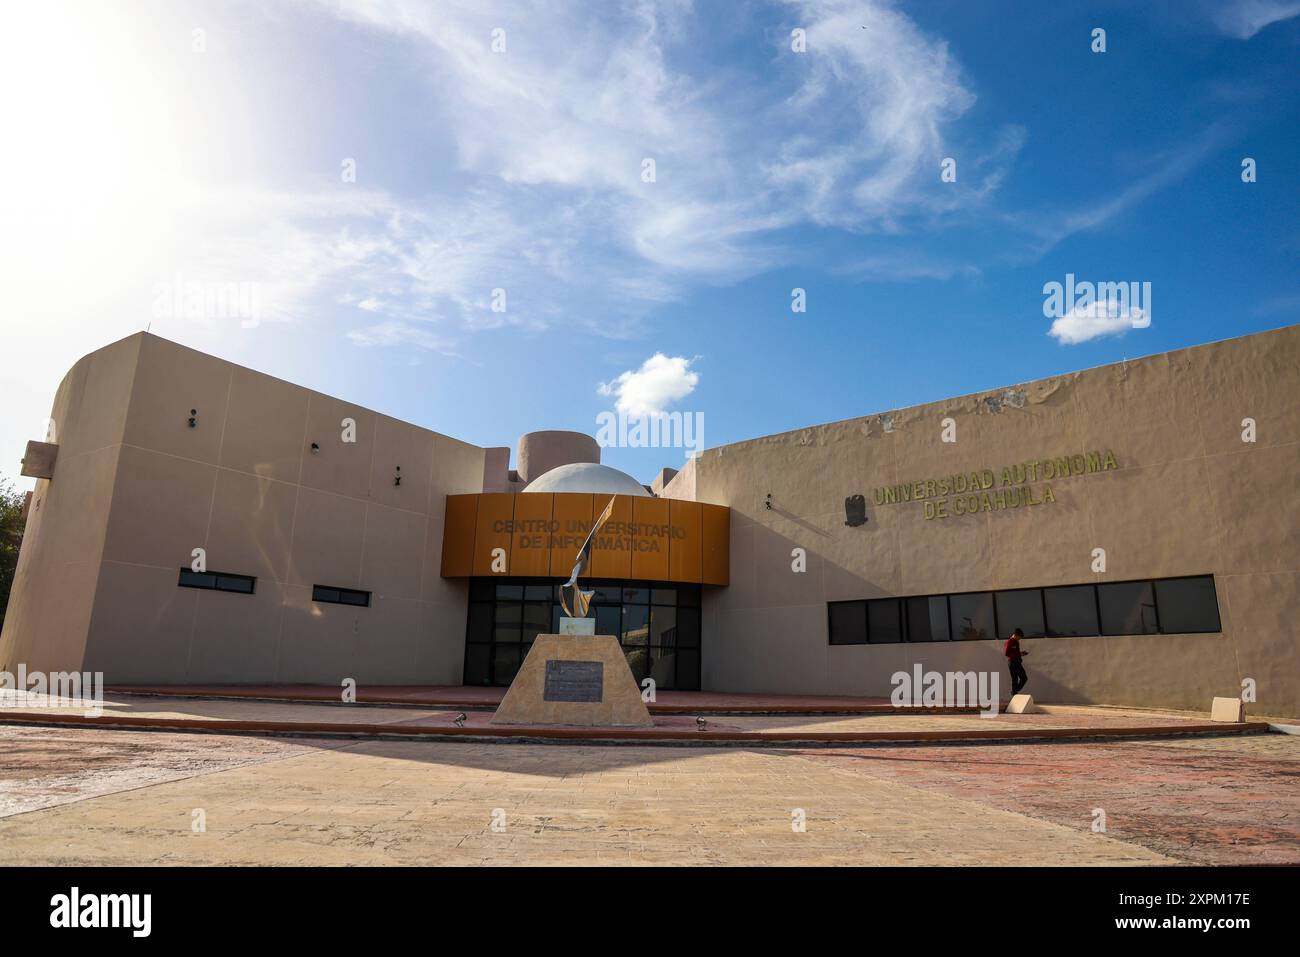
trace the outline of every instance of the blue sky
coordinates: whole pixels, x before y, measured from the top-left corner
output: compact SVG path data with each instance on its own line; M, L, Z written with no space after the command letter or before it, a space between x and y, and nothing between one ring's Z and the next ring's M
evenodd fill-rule
M39 437L59 377L80 355L141 329L481 445L513 445L520 433L550 427L595 432L599 413L623 405L703 414L706 446L872 413L1290 324L1299 319L1300 2L1277 0L1159 3L840 2L601 4L304 2L41 5L14 14L0 44L0 83L20 94L6 123L8 172L0 180L5 341L22 359L5 363L9 412L0 428L0 477L16 478L24 440ZM1150 282L1149 326L1102 333L1082 315L1068 344L1043 313L1043 286L1072 273L1081 280ZM159 291L228 284L254 290L258 315L168 314ZM681 466L680 449L607 449L604 460L648 482L659 466ZM792 289L806 290L807 312L791 312ZM1257 182L1242 182L1243 158L1256 160ZM943 159L956 160L956 182L941 181ZM1106 52L1092 52L1094 28L1105 29ZM794 29L806 30L806 50L791 50ZM505 312L492 310L494 289L505 290Z

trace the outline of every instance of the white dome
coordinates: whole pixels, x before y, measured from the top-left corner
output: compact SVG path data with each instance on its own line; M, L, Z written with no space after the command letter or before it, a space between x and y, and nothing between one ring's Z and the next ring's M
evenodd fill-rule
M646 489L630 475L605 465L589 463L573 463L553 468L525 487L524 492L569 492L610 494L650 497Z

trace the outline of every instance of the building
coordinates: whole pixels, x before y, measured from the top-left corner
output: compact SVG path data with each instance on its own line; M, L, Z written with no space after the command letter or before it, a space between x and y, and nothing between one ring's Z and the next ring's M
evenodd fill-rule
M1243 693L1255 714L1300 715L1300 609L1296 597L1300 515L1294 484L1300 457L1300 325L983 393L709 449L649 486L602 464L595 440L570 432L530 433L516 449L480 448L140 333L82 358L59 385L47 442L30 444L24 469L38 477L0 648L0 670L102 670L109 685L159 683L508 684L534 635L556 629L556 590L594 518L613 497L615 515L596 540L591 572L598 632L618 634L635 674L664 688L888 696L894 672L1005 670L1000 641L1016 625L1028 635L1030 689L1040 700L1205 710L1212 696Z

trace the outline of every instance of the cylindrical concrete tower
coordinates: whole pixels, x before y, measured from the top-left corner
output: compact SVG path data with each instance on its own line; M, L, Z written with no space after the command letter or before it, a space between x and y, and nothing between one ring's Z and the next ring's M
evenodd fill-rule
M550 430L527 433L519 439L516 458L518 477L525 483L532 482L547 472L562 465L578 463L600 464L600 447L594 438L586 434L572 431Z

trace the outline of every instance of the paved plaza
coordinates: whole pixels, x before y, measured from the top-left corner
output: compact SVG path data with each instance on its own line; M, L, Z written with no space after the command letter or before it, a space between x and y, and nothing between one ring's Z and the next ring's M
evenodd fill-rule
M473 741L308 738L0 725L0 843L10 864L482 865L547 864L1039 865L1300 863L1300 738L1278 733L1142 740L863 747L748 747L532 744ZM976 717L884 720L980 721ZM1105 833L1093 831L1100 810L1105 816Z

